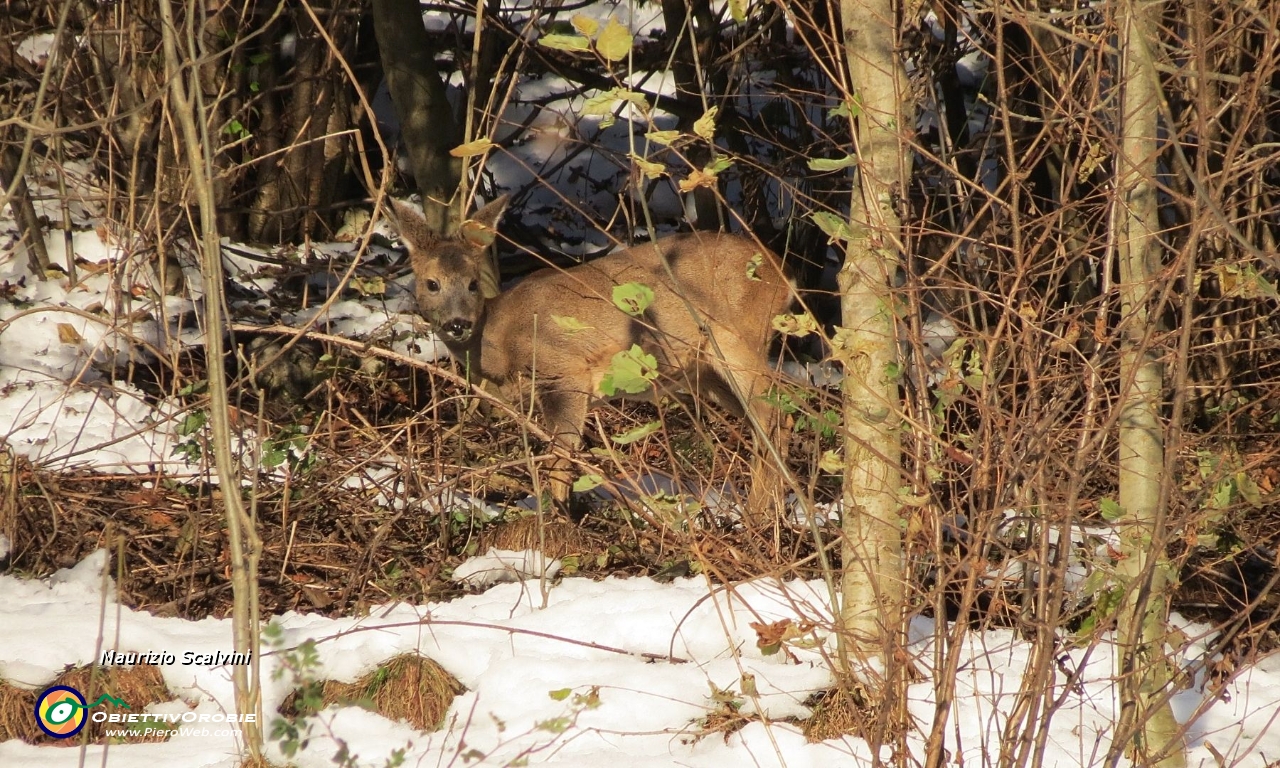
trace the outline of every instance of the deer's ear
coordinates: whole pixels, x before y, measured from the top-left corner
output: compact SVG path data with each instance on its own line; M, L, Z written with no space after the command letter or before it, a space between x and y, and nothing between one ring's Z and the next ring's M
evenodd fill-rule
M479 272L480 291L483 297L487 300L495 298L501 293L499 273L496 261L496 253L486 250L482 259Z
M419 248L427 246L438 240L438 236L431 231L421 210L417 206L392 198L389 211L402 240L407 246Z
M460 234L468 243L480 247L487 247L493 244L496 237L497 225L506 209L509 202L509 195L503 195L476 211L468 220L464 221L460 228Z

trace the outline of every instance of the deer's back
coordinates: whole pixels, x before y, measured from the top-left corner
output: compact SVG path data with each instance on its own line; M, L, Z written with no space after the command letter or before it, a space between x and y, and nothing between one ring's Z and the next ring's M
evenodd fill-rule
M763 346L768 342L772 318L787 309L791 301L790 287L776 256L748 239L732 235L697 233L674 236L627 249L566 270L541 270L490 302L482 344L485 376L501 383L535 368L539 377L605 369L613 355L636 344L657 357L663 368L690 369L706 351L705 337L690 307L709 324L729 331L751 344ZM642 283L654 291L654 301L641 317L628 316L613 303L613 287L627 283Z

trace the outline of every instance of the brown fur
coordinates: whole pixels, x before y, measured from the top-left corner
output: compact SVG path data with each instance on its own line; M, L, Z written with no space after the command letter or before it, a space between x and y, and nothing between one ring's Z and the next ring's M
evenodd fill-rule
M775 255L745 237L701 232L674 236L617 252L567 270L541 270L500 294L488 249L507 201L505 196L479 210L456 237L441 240L430 233L420 212L404 203L395 203L396 219L411 258L419 310L451 352L514 403L534 395L549 432L566 448L578 448L589 407L604 397L598 388L615 355L637 344L658 360L658 386L704 395L740 414L744 405L785 453L778 411L762 401L772 379L767 355L773 318L790 307L792 290ZM613 287L634 281L654 290L655 299L641 317L632 317L613 305ZM764 452L758 449L749 508L756 513L780 489ZM553 495L559 503L568 501L568 473L563 469L553 474ZM585 327L572 330L554 317L572 319Z

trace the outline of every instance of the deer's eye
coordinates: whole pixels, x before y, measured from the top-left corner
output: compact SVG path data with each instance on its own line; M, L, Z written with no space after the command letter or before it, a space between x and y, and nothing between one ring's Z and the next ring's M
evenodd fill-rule
M428 279L426 282L426 287L428 291L434 293L439 292L440 288L440 284L436 280L432 279Z
M473 279L469 284L468 288L471 293L475 293L478 292L478 281Z

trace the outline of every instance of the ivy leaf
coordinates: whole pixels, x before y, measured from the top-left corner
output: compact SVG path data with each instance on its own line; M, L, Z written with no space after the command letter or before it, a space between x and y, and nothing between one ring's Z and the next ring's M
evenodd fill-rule
M625 59L632 49L633 37L627 28L613 19L610 19L604 30L600 34L596 41L597 52L608 61L615 62Z
M563 34L547 34L540 37L537 42L542 46L558 50L573 51L588 51L590 47L590 39L581 35Z
M657 378L657 362L655 357L646 353L638 344L633 344L629 350L618 352L612 357L610 365L599 385L601 392L610 398L621 394L637 394L647 391L651 386L651 382Z
M654 302L655 296L653 290L646 285L635 282L629 282L614 287L612 294L613 303L620 309L630 315L639 317Z
M614 443L621 445L627 445L638 441L659 431L661 427L661 423L657 421L651 421L639 427L630 430L622 434L611 436Z

